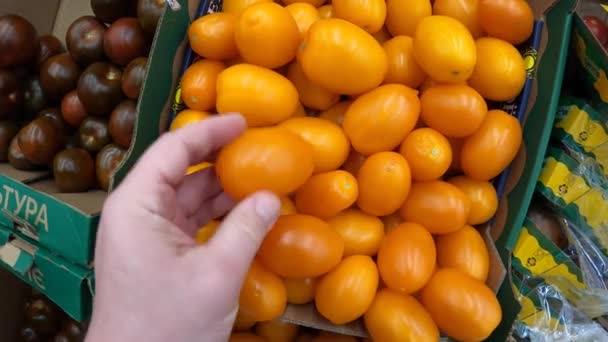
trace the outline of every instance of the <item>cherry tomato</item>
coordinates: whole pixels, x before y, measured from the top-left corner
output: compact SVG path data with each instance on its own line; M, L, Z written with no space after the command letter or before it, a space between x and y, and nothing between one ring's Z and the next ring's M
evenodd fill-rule
M338 18L346 20L362 28L366 31L372 33L378 32L383 27L386 17L387 10L385 0L332 0L332 14L334 18Z
M238 17L245 9L254 4L259 3L269 3L273 0L223 0L222 5L222 11L225 13L229 13L233 14Z
M257 322L252 318L244 314L239 310L236 317L233 327L233 331L239 331L248 330L254 326Z
M595 16L585 16L583 19L585 23L589 29L599 41L603 45L608 44L608 28L601 19Z
M330 108L324 111L319 114L319 118L328 120L333 122L341 126L342 126L344 116L346 112L352 103L352 101L343 101L336 104Z
M287 292L287 299L288 303L295 304L305 304L310 302L314 300L315 293L318 280L315 278L310 278L292 279L286 278L283 279Z
M345 244L344 256L361 255L375 256L384 237L384 226L381 220L375 216L368 215L356 209L349 209L340 213L328 220L329 225L340 234Z
M376 265L372 259L368 256L357 255L345 258L340 264L321 279L316 289L315 300L316 307L320 314L334 324L345 324L353 321L362 316L367 311L373 300L378 287L378 271Z
M200 56L208 59L221 60L235 58L239 55L234 37L237 18L234 14L228 13L210 13L194 21L190 26L188 30L189 42L192 50Z
M530 6L526 0L480 0L478 12L478 16L481 27L490 36L495 37L516 45L525 42L531 35L533 31L534 19L534 14Z
M325 5L318 8L320 19L325 19L332 18L333 7L330 3L329 5Z
M388 58L388 71L383 82L384 84L395 83L403 84L412 88L418 88L422 83L426 77L424 72L415 60L413 53L413 38L406 36L397 36L384 42L382 46L386 53Z
M222 62L209 60L203 60L195 63L188 68L182 77L181 82L181 93L184 103L191 109L201 111L208 111L212 109L216 106L216 100L217 96L216 85L220 75L225 68L225 66Z
M433 14L448 16L458 20L466 26L474 37L475 38L482 36L483 32L478 19L479 7L479 0L460 0L456 1L450 0L435 0L433 4Z
M322 173L314 175L301 187L296 191L295 198L296 207L299 213L311 215L326 219L334 216L353 205L357 199L358 195L358 187L356 178L347 171L339 170Z
M301 278L316 277L328 272L339 263L343 256L344 244L339 234L333 230L326 222L312 216L298 214L281 216L267 235L260 248L258 255L260 260L268 269L281 276L288 278Z
M432 14L431 0L386 0L387 10L386 27L393 36L403 35L412 37L413 36L417 26L422 19Z
M318 10L312 5L308 3L302 2L297 2L289 5L285 7L290 13L293 17L297 24L301 39L304 39L305 35L307 34L308 30L312 24L320 19Z
M281 321L276 319L271 321L259 322L256 326L255 331L257 335L264 338L268 342L290 342L294 340L298 333L298 326L291 323Z
M306 3L313 5L315 7L319 7L323 5L323 4L327 2L327 0L282 0L283 4L288 5L299 2Z
M452 154L451 147L448 140L440 133L428 127L416 129L409 134L403 142L399 150L408 162L412 175L412 179L416 181L427 181L436 180L442 177L450 167L452 159Z
M489 253L485 243L480 233L473 227L466 225L461 229L453 233L442 235L436 237L437 257L437 261L440 268L454 268L474 278L483 282L487 280L489 269Z
M490 182L486 181L478 181L465 176L457 176L448 180L448 182L460 188L467 196L471 201L471 208L470 213L467 219L467 224L472 225L478 225L487 222L493 217L497 210L498 206L498 199L496 190Z
M257 261L253 261L242 286L239 301L239 309L242 314L256 321L265 321L277 318L284 312L286 305L286 289L281 279L277 276L266 269Z
M330 108L338 102L340 98L340 95L327 90L310 81L304 74L299 64L297 63L291 63L287 73L287 78L293 83L298 91L300 102L309 108L319 110L326 110Z

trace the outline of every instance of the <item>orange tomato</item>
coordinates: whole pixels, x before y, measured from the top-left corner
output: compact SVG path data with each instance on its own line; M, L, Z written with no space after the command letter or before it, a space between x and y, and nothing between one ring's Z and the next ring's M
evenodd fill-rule
M435 180L441 178L450 167L452 159L452 151L448 140L440 133L430 128L420 128L411 132L405 139L400 148L400 152L408 162L410 167L413 181L426 181Z
M495 38L487 37L477 39L476 44L478 62L469 80L469 85L478 91L484 98L495 101L506 101L514 99L523 89L526 79L526 68L523 58L517 49L509 43Z
M338 18L346 20L362 28L367 32L374 33L381 30L385 22L387 11L385 0L332 0L332 14L334 18Z
M259 3L269 3L273 0L224 0L222 3L222 11L225 13L229 13L233 14L237 16L241 14L245 9L252 5Z
M296 110L292 116L293 117L302 117L307 116L306 110L305 109L300 102L299 104L298 102L298 107L297 105Z
M209 118L212 115L207 112L200 111L188 109L185 109L177 114L174 119L171 123L169 131L174 131L181 128L193 123Z
M319 7L324 4L327 0L282 0L282 1L285 5L289 5L295 3L301 2L303 3L307 3L312 5L315 7Z
M480 0L460 0L456 1L450 0L435 0L433 4L433 14L438 15L442 15L451 17L459 21L466 26L475 39L483 35L483 31L480 25L479 14L479 4Z
M422 303L429 312L439 329L455 340L466 341L483 341L492 333L501 321L502 313L500 305L493 291L483 283L455 269L440 269L434 275L428 284L422 291Z
M452 172L460 172L462 171L461 162L461 154L462 146L464 142L464 139L458 138L448 138L452 151L452 162L449 170Z
M188 67L181 79L181 89L182 99L188 108L201 111L207 111L213 109L216 105L217 90L215 86L221 72L225 69L225 65L221 61L201 60Z
M464 140L461 152L461 162L462 168L465 174L470 177L477 180L490 180L497 176L513 161L517 154L522 142L522 129L517 118L501 110L490 110L487 115L480 128L472 135Z
M294 340L298 333L298 326L291 323L278 320L275 320L263 322L259 322L256 326L255 332L259 336L265 338L266 341L271 342L290 342Z
M358 196L358 187L356 178L347 171L339 170L327 172L313 175L305 184L296 191L295 198L296 207L299 213L311 215L321 218L329 218L334 216L354 204Z
M316 278L308 278L294 279L284 278L283 280L287 291L287 299L288 303L295 304L305 304L310 302L314 300L316 288L318 282Z
M300 35L298 27L290 12L283 7L275 3L259 3L250 6L243 11L238 20L235 32L236 44L241 57L249 63L269 68L277 68L290 62L296 55L300 41Z
M348 156L350 147L348 139L342 129L337 125L329 121L313 117L300 117L287 120L278 126L283 129L287 130L300 137L308 143L309 143L313 150L314 172L324 172L334 170L340 167L344 162Z
M309 80L330 91L340 94L360 94L370 90L380 85L387 71L387 57L379 43L368 33L354 24L341 19L329 19L318 21L311 26L299 52L298 61Z
M292 200L288 197L287 196L283 196L280 198L281 202L281 215L285 215L296 214L297 212L295 205Z
M379 216L383 216L391 214L400 208L408 196L411 184L411 172L408 164L404 157L398 153L392 152L382 152L372 155L363 163L357 175L357 179L359 187L359 197L356 203L360 209L369 214Z
M329 5L325 5L318 8L319 14L320 19L327 19L332 18L333 7L330 3Z
M186 174L189 175L197 172L212 166L212 164L208 162L204 162L199 164L191 166L188 168Z
M342 169L356 176L358 173L361 167L367 158L367 157L357 152L358 151L351 150L347 159L343 165L342 164Z
M379 87L358 97L350 106L344 117L343 127L355 150L365 155L370 155L377 152L394 150L413 129L418 119L420 112L420 103L416 90L397 84L387 84Z
M220 151L216 164L216 171L219 179L225 191L235 198L240 199L259 190L271 190L281 197L291 193L305 183L312 173L314 166L312 149L306 142L291 132L277 128L258 128L248 130Z
M338 264L342 258L344 249L344 243L338 233L331 229L327 223L315 217L306 215L287 215L280 217L267 235L261 246L258 254L260 261L276 274L289 278L303 278L316 277L326 273Z
M373 341L380 342L403 341L439 341L439 330L428 312L414 297L387 289L382 289L377 294L372 304L364 317L365 325Z
M289 5L285 7L290 13L293 17L297 25L300 34L300 38L303 40L308 30L312 24L320 19L318 10L312 5L308 3L302 2L297 2Z
M303 105L309 108L319 110L327 110L340 101L340 95L327 90L310 81L304 74L300 66L296 61L288 67L287 77L295 86L299 94L299 99Z
M486 181L480 181L472 179L466 176L457 176L448 180L448 182L460 188L467 196L471 201L471 208L470 213L467 219L467 224L472 225L478 225L487 222L493 217L497 210L498 206L498 199L496 190L490 182Z
M271 320L279 317L283 312L286 306L286 289L281 279L277 276L266 269L257 261L253 261L248 272L241 289L239 301L239 309L242 314L256 321L262 321Z
M431 277L435 269L436 257L436 251L434 239L426 228L419 224L413 223L404 223L389 231L379 249L377 259L379 271L383 281L388 288L408 294L414 293L424 287Z
M378 288L378 270L375 263L370 256L356 255L345 258L340 264L321 279L317 287L315 297L315 305L320 314L334 324L345 324L353 321L362 316L367 310L371 304Z
M245 315L239 310L236 317L233 327L233 331L249 330L251 328L257 323L254 319Z
M380 30L372 34L373 37L381 44L385 43L387 41L392 38L390 33L388 31L384 25Z
M210 240L218 229L221 222L220 222L216 220L213 220L209 222L204 226L199 229L195 237L195 240L197 244L203 244Z
M188 30L189 43L192 50L202 57L210 59L220 60L236 58L238 54L235 38L235 30L237 17L233 14L229 13L210 13L194 21L190 26Z
M476 52L475 43L471 34L465 26L457 20L446 16L434 15L421 19L413 36L414 46L414 57L426 74L435 80L441 82L458 83L463 82L470 77L478 60Z
M443 85L436 85L429 88L421 95L421 118L428 126L438 131L448 137L462 138L473 134L481 125L487 113L488 109L486 102L480 94L474 89L466 85L447 84Z
M235 112L243 115L247 121L249 126L255 127L273 125L285 120L294 114L299 104L297 91L293 84L286 78L278 73L258 66L247 64L240 64L228 68L221 73L217 79L217 110L221 113Z
M258 336L251 333L243 332L239 333L233 333L230 337L228 341L229 342L268 342L262 337Z
M426 76L414 58L413 53L413 38L406 36L397 36L383 43L383 47L388 57L388 71L383 82L384 84L391 83L400 83L412 88L418 88L424 80Z
M386 0L387 10L386 26L389 32L394 36L400 35L413 36L415 30L422 18L432 15L432 8L430 0Z
M395 211L395 213L385 216L381 217L381 219L384 225L385 232L387 233L398 226L404 222L399 213Z
M342 237L345 245L344 256L361 255L375 256L384 237L384 226L382 221L378 218L364 213L356 209L348 209L338 214L334 217L328 220L329 225Z
M359 341L355 337L346 335L329 332L322 332L321 334L315 337L310 341L313 342L355 342Z
M534 19L534 14L529 4L524 0L480 0L479 7L479 14L478 16L481 27L491 36L507 41L512 44L520 44L526 41L531 35L533 31Z
M333 122L341 126L342 126L344 116L346 112L352 103L353 102L348 100L337 103L330 108L323 111L319 114L319 118L328 120Z
M429 230L433 234L438 235L451 233L463 227L466 223L471 207L470 200L465 193L455 186L446 182L440 181L432 181L412 184L409 194L400 212L402 217L406 221L419 223Z
M484 283L487 279L490 265L489 253L485 243L480 233L473 227L467 225L455 232L445 235L437 236L436 240L437 256L438 266L442 268L454 268Z

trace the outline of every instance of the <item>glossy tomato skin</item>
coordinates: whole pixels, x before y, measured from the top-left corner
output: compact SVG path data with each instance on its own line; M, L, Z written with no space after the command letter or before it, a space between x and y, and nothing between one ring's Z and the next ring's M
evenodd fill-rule
M400 212L403 219L407 222L415 222L421 224L433 234L438 235L451 233L463 227L466 223L470 210L470 200L465 193L455 186L443 181L431 181L433 182L416 183L412 184L409 194Z
M512 44L517 45L523 43L532 35L534 22L534 14L530 6L526 0L480 0L478 17L481 27L489 35L506 41Z
M312 150L308 144L297 136L285 130L278 128L258 128L250 129L221 150L216 163L216 171L221 184L226 192L235 198L239 199L259 190L269 190L280 196L284 196L296 190L311 176L314 167Z
M293 202L289 197L285 196L281 196L280 201L281 199L281 215L285 215L296 214L297 210L294 203Z
M242 314L256 321L265 321L277 318L283 313L286 305L286 289L281 279L277 276L269 271L256 261L253 261L242 286L239 301L239 309Z
M388 288L407 294L414 293L424 287L431 277L435 269L436 257L436 250L432 235L428 231L425 227L415 223L403 223L388 232L379 249L377 259L378 265L382 279Z
M438 270L421 293L422 303L432 316L439 329L452 338L462 341L483 341L495 330L502 318L501 307L493 291L482 282L454 269L447 268Z
M483 30L479 22L479 0L463 0L459 1L443 0L435 0L433 4L433 13L437 15L442 15L449 16L462 22L469 30L475 39L483 35Z
M298 327L291 323L285 322L278 320L273 320L271 321L261 322L256 325L255 333L259 336L265 338L265 341L270 342L288 342L294 340L298 333Z
M394 36L403 35L412 37L418 24L423 18L431 15L432 11L431 0L386 0L387 12L386 25L389 32Z
M481 125L487 113L488 109L487 104L483 97L474 89L464 84L440 84L432 86L422 93L421 100L421 117L425 124L441 133L447 137L460 138L468 136L474 133Z
M397 36L384 42L382 46L387 55L388 61L388 71L383 82L385 84L396 83L403 84L412 88L418 88L422 83L426 77L424 72L415 60L413 53L413 38L406 36Z
M313 301L315 295L316 289L318 282L318 278L306 278L294 279L286 278L283 279L287 292L287 299L288 303L295 304L305 304Z
M522 130L521 126L516 118L501 110L490 110L477 132L465 139L461 152L461 165L466 175L477 180L488 181L499 175L514 159L518 152L522 142Z
M437 259L439 268L454 268L484 283L487 279L489 268L489 253L485 243L480 233L473 227L467 225L455 232L436 237Z
M217 79L217 102L216 106L219 113L237 112L243 114L250 127L274 125L289 118L297 109L299 96L295 87L287 78L271 70L248 64L238 64L224 70Z
M455 185L463 191L471 201L471 208L469 216L467 220L467 224L472 225L477 225L482 224L490 220L496 212L498 208L498 199L496 190L490 181L480 181L472 179L466 176L456 176L448 180L449 183Z
M428 312L414 297L388 289L381 289L377 294L372 304L364 316L365 325L374 342L408 341L439 341L439 330Z
M338 170L316 174L309 178L309 180L296 191L295 198L296 209L299 213L311 215L321 218L327 219L334 216L353 205L357 199L359 192L356 178L347 171Z
M217 94L216 83L220 74L226 67L222 62L209 60L201 60L190 66L184 74L181 81L182 99L188 108L201 111L208 111L215 108Z
M239 310L236 317L235 321L233 325L233 331L237 331L248 330L252 328L257 322L252 318L245 315Z
M371 215L382 216L391 214L400 208L408 196L411 185L411 172L408 164L404 157L398 153L394 152L381 152L368 157L359 170L357 177L359 188L359 197L357 200L358 207L363 211Z
M375 216L366 214L356 209L347 209L327 221L331 227L340 234L345 244L344 256L361 255L375 256L384 238L384 225L382 221Z
M338 18L346 20L362 28L366 31L372 33L378 32L383 27L386 17L387 10L385 0L332 0L332 14L334 18Z
M378 152L394 150L414 128L420 114L420 103L416 90L400 84L387 84L379 87L359 97L351 104L344 117L343 127L355 150L365 155L370 155Z
M238 56L238 51L234 37L236 28L237 17L233 14L229 13L211 13L194 21L190 26L188 32L189 42L191 47L199 56L210 59L218 60L222 60L234 58Z
M585 23L589 29L596 37L602 45L608 44L608 27L604 24L602 20L595 16L585 16L583 19Z
M332 18L333 6L330 4L326 5L324 5L318 8L320 19L327 19Z
M338 264L342 258L344 249L344 243L338 233L332 230L326 222L312 216L298 214L281 216L267 235L259 250L259 259L268 269L281 276L288 278L301 278L316 277L326 273Z
M320 19L318 10L312 5L308 3L302 2L296 2L285 7L290 13L293 17L297 25L300 34L300 38L303 40L309 29L312 24Z
M177 114L173 121L171 123L170 127L170 131L174 131L181 128L193 123L209 118L211 116L208 112L186 109Z
M452 154L451 147L448 140L440 133L428 127L422 127L414 130L408 135L400 147L399 151L407 160L412 173L412 179L416 181L429 181L436 180L442 177L450 167L452 159Z
M459 83L468 79L472 73L477 61L475 43L471 34L465 26L455 19L445 16L434 15L423 18L419 23L413 36L414 42L414 57L422 69L433 79L440 82Z
M300 137L312 147L314 163L314 172L317 173L335 170L341 166L348 156L350 146L349 141L344 131L338 125L323 119L312 117L299 117L286 120L279 125L280 128L287 130Z
M364 93L380 85L388 69L387 57L379 43L369 34L357 26L345 20L332 18L318 21L311 26L298 54L298 60L306 76L313 82L326 89L335 93L351 95Z
M327 90L311 82L304 74L300 66L296 61L295 63L290 64L287 73L287 77L295 86L299 94L299 98L303 105L309 108L319 110L324 110L328 109L337 103L340 99L340 95Z
M356 255L345 258L340 264L321 279L316 290L315 299L316 307L320 314L335 324L345 324L353 321L362 316L367 310L371 304L377 291L379 278L377 267L371 257L367 256Z
M331 121L335 123L340 126L342 126L344 116L346 112L352 103L352 101L343 101L338 103L334 105L328 109L323 111L319 114L319 118Z
M222 13L229 13L233 14L238 17L245 9L252 5L259 3L269 3L273 0L225 0L222 4Z

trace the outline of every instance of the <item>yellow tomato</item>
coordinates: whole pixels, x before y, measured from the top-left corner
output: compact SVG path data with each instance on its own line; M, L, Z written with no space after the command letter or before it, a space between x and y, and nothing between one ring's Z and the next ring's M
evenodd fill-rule
M312 5L307 3L302 2L298 2L289 5L285 7L290 13L293 17L297 24L301 39L304 39L305 35L312 24L320 19L318 10Z
M316 307L320 314L335 324L343 324L351 322L362 316L367 310L371 304L377 291L379 279L378 270L374 261L368 256L357 255L345 258L342 262L320 280L315 295L315 301Z
M484 283L487 279L490 265L489 253L483 238L479 232L474 228L468 225L455 232L444 235L436 236L437 258L438 266L442 268L454 268Z
M366 214L356 209L349 209L340 213L328 220L329 225L341 235L344 241L345 247L344 252L344 256L357 255L362 255L375 256L384 237L384 226L382 222L378 217Z
M303 117L307 116L306 110L305 109L300 102L298 105L292 117Z
M234 14L228 13L212 13L195 20L188 29L189 42L192 50L202 57L210 59L220 60L236 58L238 53L234 36L237 18Z
M243 114L249 126L264 126L276 124L288 118L296 111L298 104L298 92L292 83L285 77L271 70L248 64L240 64L225 69L219 76L217 80L217 109L219 113L228 113L233 112Z
M196 122L201 121L210 117L210 113L206 112L188 109L182 111L177 114L172 122L170 127L170 131L174 131L185 126Z
M213 109L216 104L216 99L217 93L215 85L220 73L226 68L222 62L209 60L201 60L188 67L181 80L181 93L183 101L188 108L201 111L207 111Z
M237 16L241 14L245 9L252 5L259 3L269 3L273 0L224 0L222 3L222 11L225 13L229 13L233 14Z
M277 68L290 62L296 55L298 47L300 43L300 35L297 24L291 14L283 7L275 3L259 3L251 6L244 10L238 20L235 34L236 44L241 57L249 63L271 68Z
M487 37L477 39L476 44L478 62L469 80L469 85L480 93L484 98L495 101L506 101L514 99L523 89L526 79L526 69L523 58L517 49L509 43L495 38Z
M288 197L287 196L283 196L279 199L281 200L281 215L287 215L296 214L297 212L295 205L292 200Z
M294 84L299 94L299 99L303 105L309 108L319 110L326 110L338 102L340 98L340 95L327 90L310 81L303 72L300 66L297 62L290 64L287 74L287 78Z
M399 213L400 212L395 212L395 213L385 216L381 217L381 219L384 225L385 233L389 232L404 222Z
M257 322L252 318L244 314L239 310L236 317L233 327L233 331L237 331L248 330L254 326Z
M204 226L199 229L196 235L195 240L198 244L203 244L210 240L218 229L221 222L220 222L216 220L212 220Z
M483 35L483 31L478 18L479 8L479 0L460 0L456 1L452 0L435 0L433 6L433 14L438 15L442 15L451 17L459 21L464 24L475 38L477 38Z
M287 292L287 299L288 303L295 304L305 304L313 301L314 299L317 283L318 283L317 278L306 278L296 279L285 278L283 281L285 285Z
M457 20L450 17L433 15L422 19L417 27L413 37L414 39L414 57L422 69L432 78L437 81L442 82L458 83L466 81L472 74L477 61L477 55L475 46L475 42L471 34L465 26Z
M294 340L298 333L298 326L291 323L281 321L276 319L271 321L259 322L256 326L255 331L257 335L264 338L268 342L290 342Z
M311 81L326 89L336 93L350 95L363 93L377 87L383 80L388 68L386 55L378 42L368 33L354 24L341 19L327 19L318 21L311 26L299 52L298 59L304 73Z
M319 114L319 118L331 121L341 126L343 122L344 116L346 112L352 103L352 101L343 101L336 104L330 108L324 111Z
M308 181L296 191L295 200L297 211L304 214L313 215L320 218L329 218L348 208L356 202L358 195L358 185L355 177L348 172L341 170L337 170L318 174L311 176Z
M346 20L362 28L368 32L373 33L378 32L383 27L386 17L386 12L387 12L385 0L332 0L332 14L334 18L338 18Z
M372 34L373 37L381 44L382 44L390 39L391 39L391 35L386 28L386 26L383 26L380 30Z
M332 17L333 7L330 3L329 5L325 5L318 8L320 18L323 19L333 18Z
M282 0L282 1L285 5L289 5L295 3L301 2L303 3L307 3L313 5L314 7L318 7L324 4L327 0Z
M387 10L386 26L389 32L394 36L400 35L413 36L417 26L421 19L432 14L431 0L386 0Z
M256 261L253 261L248 272L241 289L239 301L239 309L243 314L257 321L265 321L277 318L282 314L286 306L286 289L281 279L276 275L269 271Z
M393 83L403 84L412 88L418 88L422 83L426 77L424 72L415 60L413 50L413 38L406 36L397 36L383 43L383 47L388 57L388 71L383 82L384 84Z
M475 180L466 176L457 176L448 180L448 182L460 188L471 200L471 209L467 220L467 224L472 225L478 225L487 222L493 217L497 210L498 206L498 199L496 190L490 181L481 181Z

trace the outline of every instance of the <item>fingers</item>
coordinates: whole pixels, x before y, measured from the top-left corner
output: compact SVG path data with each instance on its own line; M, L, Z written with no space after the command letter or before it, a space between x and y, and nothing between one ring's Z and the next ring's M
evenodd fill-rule
M199 228L203 226L212 220L224 215L235 206L235 202L227 193L221 193L215 197L206 201L200 206L200 210L196 211L189 217L189 221L193 223L194 227L194 231L186 231L187 234L194 236Z
M178 187L176 191L176 196L178 204L184 211L187 216L191 216L201 209L203 203L210 199L212 199L222 193L222 189L218 181L213 167L209 167L205 169L187 176Z
M130 183L136 183L144 187L161 183L175 187L184 179L186 171L189 166L201 163L211 154L237 137L246 127L246 123L242 116L235 114L226 114L188 125L178 130L166 133L146 151L130 174Z
M249 266L266 234L280 215L280 201L277 196L269 192L259 192L244 200L232 210L230 214L226 217L212 239L208 242L207 246L213 256L230 268L230 272L235 272L236 279L242 279L248 271Z

